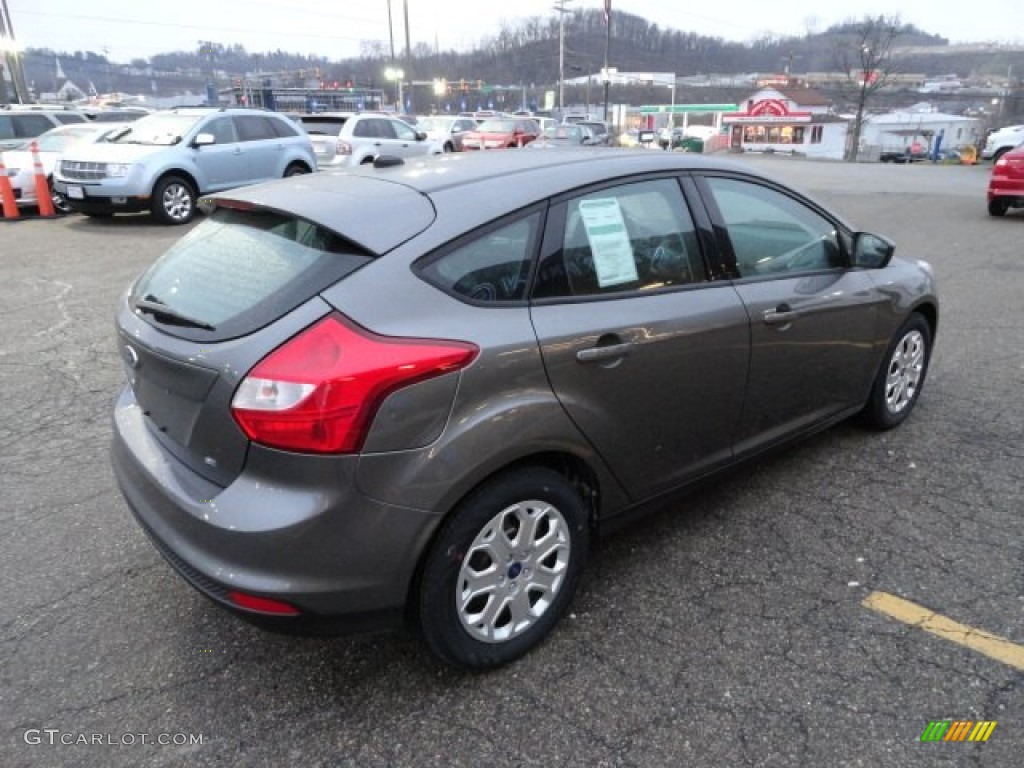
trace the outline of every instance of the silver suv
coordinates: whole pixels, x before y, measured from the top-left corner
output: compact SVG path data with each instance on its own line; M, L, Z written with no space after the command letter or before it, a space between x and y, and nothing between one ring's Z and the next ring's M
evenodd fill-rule
M312 172L318 167L310 139L295 123L284 116L264 110L244 108L188 108L150 114L134 122L107 143L78 147L64 155L54 175L54 189L66 198L71 209L93 217L105 217L121 212L149 211L164 224L184 224L193 218L199 196L266 180Z
M298 119L309 134L315 149L318 164L321 168L356 166L372 162L381 155L399 156L403 158L442 153L442 145L400 119L377 113L330 112L317 114L300 115Z
M0 107L0 151L14 148L56 127L67 124L87 122L87 117L83 112L57 107L43 109L33 105L25 106L16 105Z

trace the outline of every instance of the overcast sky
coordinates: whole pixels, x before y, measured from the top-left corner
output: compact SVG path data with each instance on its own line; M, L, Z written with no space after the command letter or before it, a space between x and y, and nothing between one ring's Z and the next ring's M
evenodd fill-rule
M8 0L16 36L24 47L47 47L57 50L109 50L110 59L121 62L171 50L196 49L198 40L207 39L227 44L240 43L253 52L281 49L290 52L320 54L335 59L359 55L361 41L374 40L389 43L387 0L177 0L171 2L111 0ZM949 0L740 0L701 4L670 0L612 0L612 13L621 10L647 19L663 27L746 42L769 32L776 35L801 34L866 14L899 14L903 21L956 42L1000 41L1024 43L1024 0L983 0L974 6ZM532 16L552 16L554 0L514 0L510 3L466 0L407 0L412 41L465 51L484 38L497 33L503 20L512 21ZM403 0L391 0L396 51L400 53L404 44ZM601 8L604 0L568 0L568 8Z

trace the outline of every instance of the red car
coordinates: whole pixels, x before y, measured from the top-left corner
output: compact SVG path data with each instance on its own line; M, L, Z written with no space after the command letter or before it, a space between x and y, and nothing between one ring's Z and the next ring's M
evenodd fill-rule
M1005 153L995 162L987 191L988 210L991 216L1003 216L1011 208L1024 208L1024 145L1020 145Z
M522 147L538 138L540 132L538 124L533 120L525 118L491 118L483 121L475 131L468 132L463 136L462 150L496 149Z

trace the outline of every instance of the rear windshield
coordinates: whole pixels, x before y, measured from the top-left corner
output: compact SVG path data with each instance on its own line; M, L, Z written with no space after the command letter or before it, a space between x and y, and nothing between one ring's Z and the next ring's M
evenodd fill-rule
M315 135L331 135L335 136L339 134L342 127L346 121L348 117L316 117L312 118L302 117L301 121L308 134Z
M337 234L307 220L272 211L220 208L174 245L136 282L129 301L148 319L178 335L192 338L221 339L242 335L275 320L370 260L371 256Z

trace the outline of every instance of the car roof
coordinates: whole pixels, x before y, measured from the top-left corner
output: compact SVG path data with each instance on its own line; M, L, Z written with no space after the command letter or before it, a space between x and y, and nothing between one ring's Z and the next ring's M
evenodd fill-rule
M553 149L545 152L489 151L428 156L383 167L368 164L338 172L330 171L233 189L210 197L213 202L240 203L292 213L336 231L370 251L384 254L430 226L437 215L456 215L467 231L497 216L579 187L636 174L706 169L730 170L763 177L740 165L691 153L640 152L626 149L602 148L598 149ZM466 200L477 200L477 205L466 207Z

